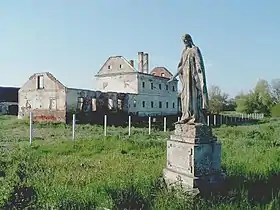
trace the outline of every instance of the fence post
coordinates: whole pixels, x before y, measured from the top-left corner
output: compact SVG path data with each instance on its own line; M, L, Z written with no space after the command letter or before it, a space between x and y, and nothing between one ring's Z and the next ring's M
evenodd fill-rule
M72 121L72 140L75 140L75 128L76 120L76 116L77 115L73 114Z
M32 143L33 131L33 118L32 113L30 110L29 121L30 125L29 128L30 126L29 132L30 136L29 140L31 146Z
M214 121L213 119L214 123L213 121L214 126L216 126L216 115L214 115Z
M129 127L128 130L129 128L128 134L130 137L131 133L131 117L130 115L128 119L129 120L128 127Z
M104 136L107 136L107 115L104 115Z
M151 133L151 117L149 115L149 136Z
M166 117L164 117L164 132L166 132L167 122L166 121Z
M208 114L207 119L207 125L210 126L210 116Z

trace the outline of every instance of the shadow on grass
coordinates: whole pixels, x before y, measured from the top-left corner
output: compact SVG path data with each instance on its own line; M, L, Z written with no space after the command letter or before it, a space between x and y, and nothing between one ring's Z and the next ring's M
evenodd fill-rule
M32 208L32 204L33 206L37 201L37 194L34 188L29 186L16 186L11 193L9 198L7 202L4 206L3 209L19 209Z
M280 173L276 173L266 178L255 177L250 177L250 181L249 179L243 176L230 176L225 179L223 183L217 191L213 192L206 191L201 193L200 197L209 201L214 204L223 203L239 202L245 199L252 205L260 204L262 205L270 203L280 191Z

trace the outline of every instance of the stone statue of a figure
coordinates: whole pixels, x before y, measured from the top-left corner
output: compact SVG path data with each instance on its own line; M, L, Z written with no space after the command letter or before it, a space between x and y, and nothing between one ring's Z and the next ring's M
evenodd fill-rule
M208 108L209 103L205 72L204 64L202 56L199 48L193 44L192 38L189 34L185 34L182 38L185 45L185 48L182 53L180 61L178 67L178 71L168 82L173 81L178 75L182 84L181 101L181 107L182 115L181 120L176 123L185 124L206 124L206 111Z

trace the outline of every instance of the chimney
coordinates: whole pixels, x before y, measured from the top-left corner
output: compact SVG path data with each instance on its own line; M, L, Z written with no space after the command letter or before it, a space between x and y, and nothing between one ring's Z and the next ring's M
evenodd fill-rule
M141 52L138 52L138 70L139 72L143 72L143 54L145 53Z
M149 73L149 64L148 53L144 53L143 58L143 72L147 74Z
M134 60L130 60L129 62L132 67L134 67Z

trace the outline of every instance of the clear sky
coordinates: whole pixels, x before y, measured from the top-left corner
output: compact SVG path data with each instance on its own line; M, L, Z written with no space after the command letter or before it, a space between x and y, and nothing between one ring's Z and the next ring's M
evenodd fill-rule
M232 96L242 90L246 91L253 87L259 78L270 80L274 78L280 78L280 0L274 0L261 1L257 0L199 0L193 1L150 0L133 1L129 0L9 0L0 2L0 86L22 86L34 72L49 71L66 86L90 89L94 87L94 75L110 55L122 55L128 59L137 59L137 51L149 52L150 58L150 69L156 66L166 66L171 72L175 72L183 47L181 36L185 33L190 33L193 37L195 44L200 47L205 61L208 85L218 85Z

